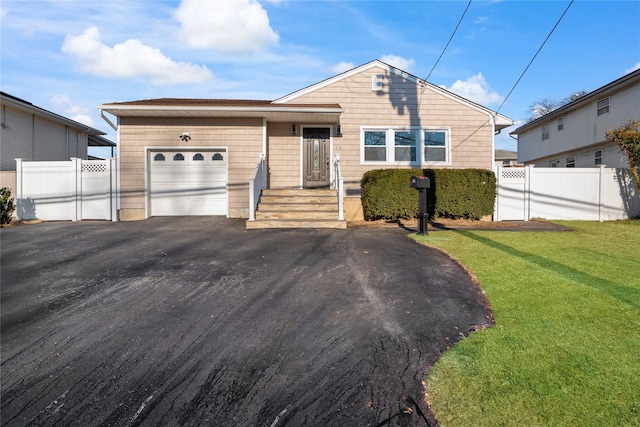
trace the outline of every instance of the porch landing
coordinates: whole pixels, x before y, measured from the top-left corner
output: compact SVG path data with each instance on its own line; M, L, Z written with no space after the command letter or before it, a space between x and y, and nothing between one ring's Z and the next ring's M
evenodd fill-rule
M246 229L308 228L323 228L346 229L348 223L344 220L338 220L338 205L336 191L329 189L302 189L270 190L262 190L255 216L255 221L246 220Z

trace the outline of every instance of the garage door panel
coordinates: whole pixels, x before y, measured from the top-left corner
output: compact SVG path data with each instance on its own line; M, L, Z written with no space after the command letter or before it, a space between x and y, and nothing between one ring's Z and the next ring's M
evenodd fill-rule
M150 183L150 214L158 216L187 215L226 215L228 202L227 185L228 170L226 162L212 160L213 156L222 150L209 152L205 150L197 151L180 151L185 160L173 160L180 157L175 154L179 152L164 151L160 153L165 160L153 161L158 157L156 152L151 152ZM221 152L226 158L226 151Z

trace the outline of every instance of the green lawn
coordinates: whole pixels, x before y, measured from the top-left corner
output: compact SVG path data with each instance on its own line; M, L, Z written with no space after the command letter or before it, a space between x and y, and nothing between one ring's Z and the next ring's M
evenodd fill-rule
M428 235L414 237L420 242L445 250L474 273L487 295L495 314L496 324L459 342L438 361L427 377L427 393L441 426L640 426L640 221L613 222L560 222L575 230L570 232L451 231L433 231Z

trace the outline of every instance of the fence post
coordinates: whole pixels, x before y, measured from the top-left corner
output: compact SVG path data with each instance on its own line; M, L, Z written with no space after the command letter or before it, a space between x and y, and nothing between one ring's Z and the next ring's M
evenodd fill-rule
M501 195L501 186L502 170L502 166L496 166L494 171L496 175L496 194L494 210L495 215L494 216L494 221L501 221L500 201Z
M601 164L599 169L598 192L598 216L599 222L603 222L604 221L602 213L602 208L603 208L602 204L603 178L606 166Z
M70 159L72 163L72 177L75 181L75 193L73 199L73 214L72 221L77 221L82 218L82 204L81 200L82 194L82 168L81 159L75 157Z
M23 214L22 216L23 206L23 200L22 169L22 158L16 158L16 193L15 197L16 203L16 218L18 221L22 220Z
M109 170L110 187L109 194L111 214L111 221L116 222L118 221L117 206L117 159L114 157L107 159Z
M524 193L525 215L525 220L530 222L531 218L531 184L532 176L534 172L534 165L529 165L525 167L525 176Z

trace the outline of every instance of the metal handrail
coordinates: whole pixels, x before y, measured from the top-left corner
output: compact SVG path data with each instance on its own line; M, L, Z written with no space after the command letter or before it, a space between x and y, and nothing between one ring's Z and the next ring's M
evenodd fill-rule
M334 165L334 179L333 186L337 193L338 203L338 220L344 220L344 193L343 188L344 184L344 180L341 173L340 160L340 155L336 154L333 161Z
M249 203L250 207L249 218L250 221L255 221L255 213L262 189L264 189L266 184L266 172L265 155L261 153L253 176L249 182L249 195L250 199Z

